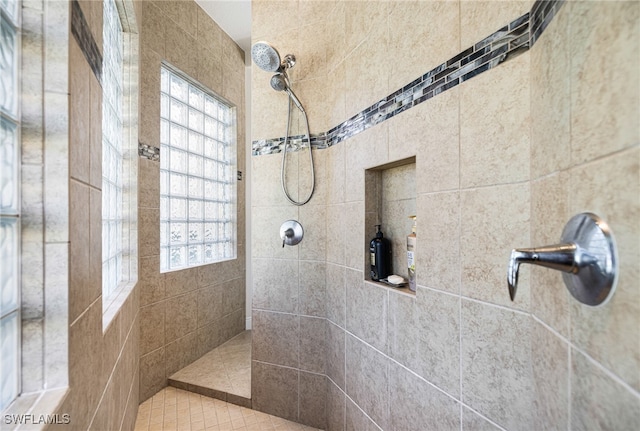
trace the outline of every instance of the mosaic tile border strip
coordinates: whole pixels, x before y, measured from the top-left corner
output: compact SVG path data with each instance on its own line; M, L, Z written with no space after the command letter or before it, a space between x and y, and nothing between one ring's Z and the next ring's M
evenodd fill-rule
M505 62L528 50L539 37L565 2L565 0L538 0L534 4L530 12L519 17L507 25L391 94L325 133L311 136L311 148L323 149L337 144L357 134L425 101ZM252 156L280 153L284 144L284 137L252 141ZM289 137L290 147L287 151L297 151L306 147L301 136Z
M102 65L103 61L101 53L90 30L84 14L78 1L74 0L71 3L71 31L83 54L99 83L102 83L101 77L102 75Z
M276 139L260 140L254 141L252 147L252 155L260 155L281 153L284 146L285 137L275 138ZM297 135L288 137L287 152L294 152L308 147L306 140L306 135ZM310 137L310 144L313 149L324 149L328 148L327 137L325 132L320 134L312 134Z
M160 161L160 148L145 144L139 142L138 149L138 153L139 157L145 158L152 161Z
M537 0L532 7L531 12L530 28L531 38L531 46L535 43L551 21L559 11L566 1L567 0Z

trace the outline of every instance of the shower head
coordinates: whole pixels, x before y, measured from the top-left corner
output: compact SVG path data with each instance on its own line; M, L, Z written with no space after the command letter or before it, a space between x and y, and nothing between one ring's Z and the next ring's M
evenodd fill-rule
M271 72L275 72L279 70L281 66L281 59L278 51L267 42L260 41L255 43L252 47L251 52L252 59L257 66L266 71Z
M277 74L273 75L270 81L270 84L273 89L277 91L282 91L287 89L288 87L285 77L283 73L275 73Z
M254 63L263 70L270 72L279 72L291 68L295 65L296 59L293 54L286 54L282 60L277 50L267 42L261 41L256 43L252 46L251 55Z
M286 74L283 72L279 72L271 77L270 83L272 88L277 91L285 91L301 112L305 112L300 101L293 92L290 87Z

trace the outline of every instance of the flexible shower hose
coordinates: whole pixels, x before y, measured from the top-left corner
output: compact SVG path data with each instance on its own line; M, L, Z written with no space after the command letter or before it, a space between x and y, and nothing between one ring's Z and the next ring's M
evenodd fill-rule
M310 133L307 115L304 109L299 110L302 112L306 127L306 136L309 154L311 179L311 189L307 198L301 201L296 201L292 199L287 190L286 183L286 157L288 145L288 140L290 129L290 125L292 102L292 98L289 94L288 100L288 104L287 127L285 135L284 147L282 152L281 177L281 184L283 193L289 202L297 206L301 206L309 202L313 195L315 188L315 177L312 151L310 141Z

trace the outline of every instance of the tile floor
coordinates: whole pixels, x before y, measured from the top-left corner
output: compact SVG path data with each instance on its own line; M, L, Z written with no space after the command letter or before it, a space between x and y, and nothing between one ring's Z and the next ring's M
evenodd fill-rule
M169 385L175 387L233 403L247 407L251 407L251 331L245 331L204 355L193 363L173 374L169 379Z
M135 427L135 431L270 431L318 431L318 430L280 418L212 398L171 387L166 387L151 398L141 404L139 408Z

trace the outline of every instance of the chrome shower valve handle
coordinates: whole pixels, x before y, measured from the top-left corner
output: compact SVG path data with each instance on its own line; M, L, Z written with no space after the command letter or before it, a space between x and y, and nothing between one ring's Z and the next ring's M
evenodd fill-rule
M521 263L528 263L562 271L565 284L573 296L582 303L593 306L605 303L614 292L617 279L617 254L613 237L606 223L596 215L589 213L582 213L573 217L564 228L560 244L535 248L517 249L512 250L508 270L507 279L510 298L514 301L517 289L519 267Z
M291 246L296 245L302 240L304 235L304 231L302 225L298 221L294 220L287 220L281 225L280 230L280 236L283 241L282 246L283 248L287 245Z
M576 253L578 249L575 244L560 244L537 248L517 249L512 250L509 264L508 279L509 294L512 302L515 298L520 263L528 263L558 270L569 273L576 273L578 269L576 262Z

